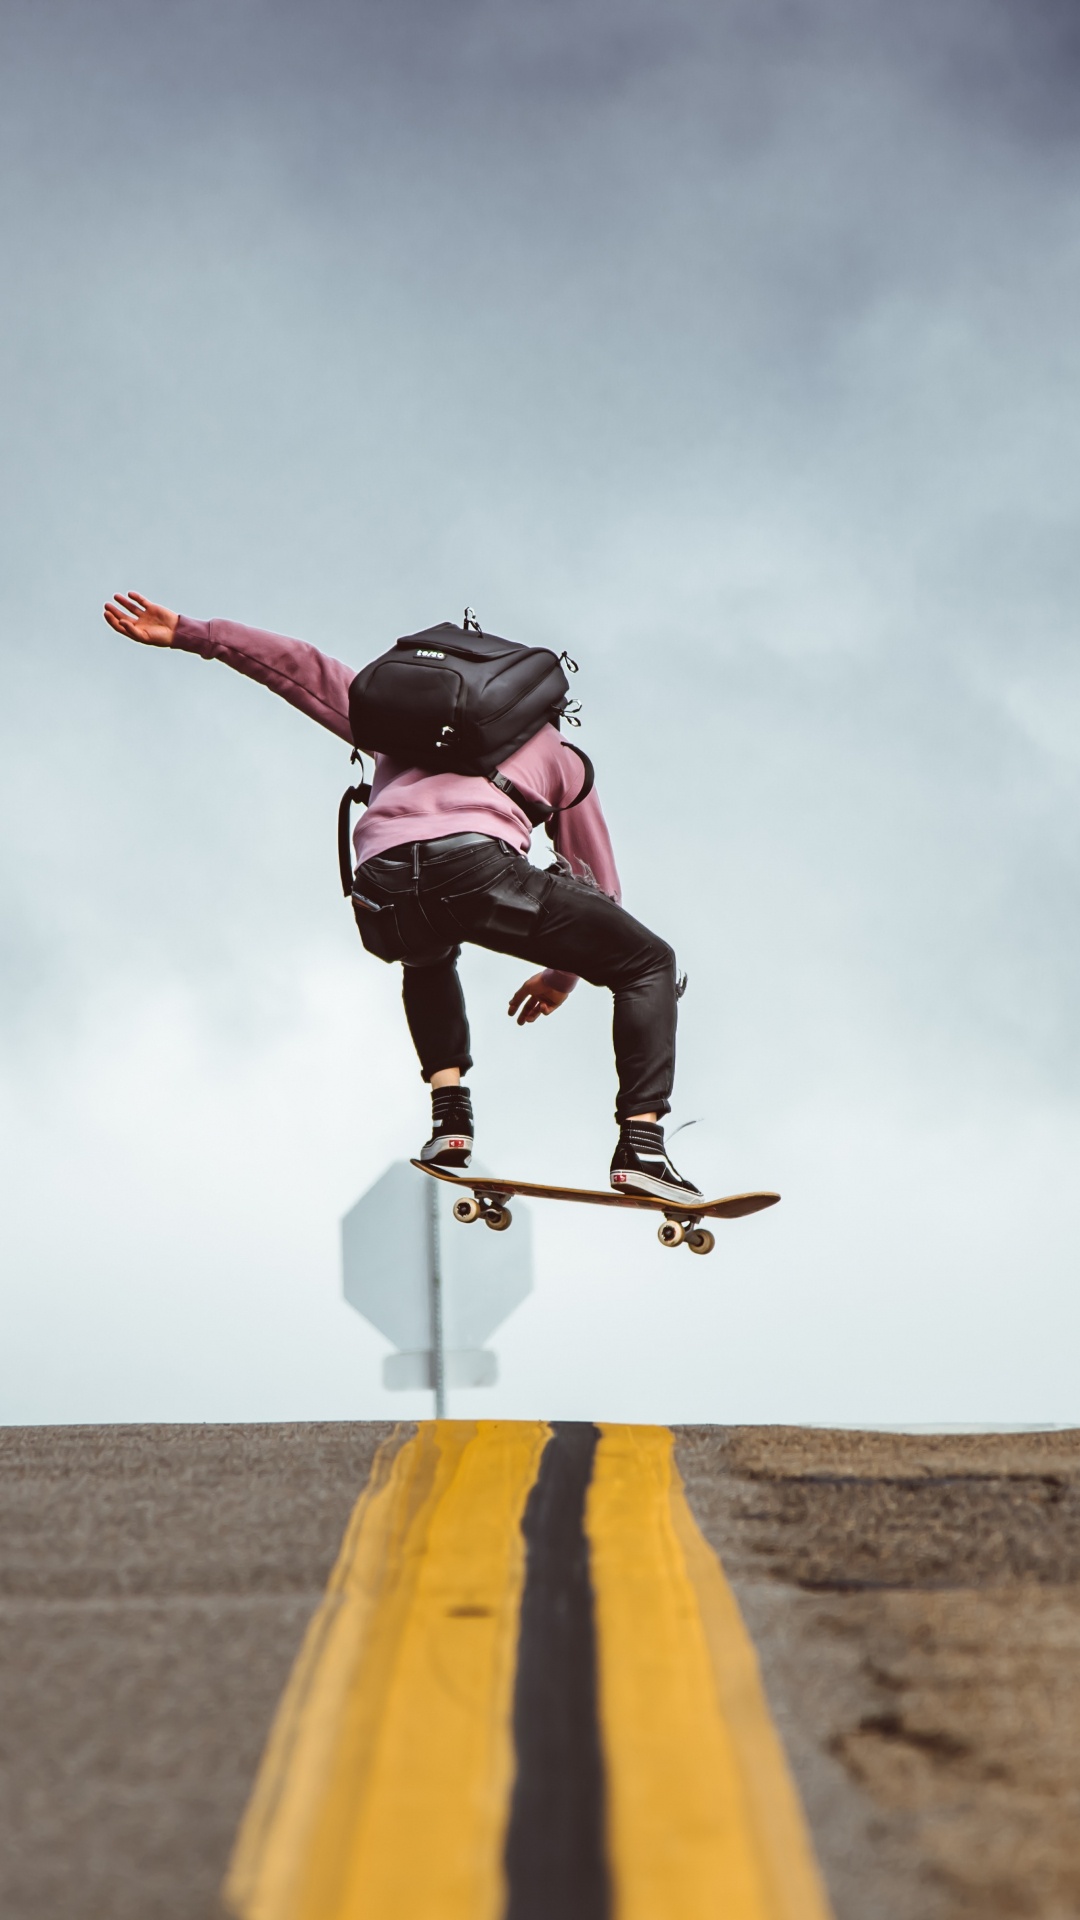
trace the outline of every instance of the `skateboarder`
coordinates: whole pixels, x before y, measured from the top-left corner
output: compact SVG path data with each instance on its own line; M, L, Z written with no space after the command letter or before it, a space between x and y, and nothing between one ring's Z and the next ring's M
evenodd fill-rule
M582 761L549 722L499 768L522 793L554 807L556 864L542 871L525 858L533 827L514 799L483 777L422 770L377 754L370 804L354 832L353 907L364 945L384 959L402 961L405 1014L432 1100L432 1135L420 1151L423 1162L454 1172L468 1167L473 1143L471 1096L461 1077L472 1067L469 1028L456 964L464 941L540 966L512 996L507 1012L523 1027L561 1007L579 977L612 990L619 1135L609 1173L612 1187L679 1201L702 1196L674 1167L665 1148L662 1117L671 1109L678 989L673 949L624 911L607 827L594 791L574 806L586 777ZM134 594L116 596L103 610L108 625L136 642L216 659L266 686L352 745L349 704L353 670L306 643L220 619L197 622Z

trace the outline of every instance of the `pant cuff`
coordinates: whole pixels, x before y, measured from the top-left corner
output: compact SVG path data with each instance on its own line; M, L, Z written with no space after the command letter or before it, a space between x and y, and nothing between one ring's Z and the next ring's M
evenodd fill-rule
M625 1097L620 1094L616 1104L615 1113L616 1122L620 1125L632 1115L636 1113L655 1111L661 1121L671 1110L670 1101L663 1096L653 1095L646 1095L635 1097Z
M474 1063L472 1056L468 1052L448 1059L441 1059L438 1065L434 1065L429 1068L421 1066L421 1078L426 1083L430 1081L432 1074L454 1068L459 1069L462 1074L467 1073L472 1067Z

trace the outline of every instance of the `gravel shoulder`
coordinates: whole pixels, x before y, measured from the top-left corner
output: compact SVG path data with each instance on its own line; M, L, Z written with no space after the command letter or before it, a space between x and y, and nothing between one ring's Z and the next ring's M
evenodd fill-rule
M678 1429L677 1455L695 1517L724 1563L759 1651L770 1701L791 1759L839 1920L1076 1920L1080 1896L1080 1432L941 1436L698 1427Z

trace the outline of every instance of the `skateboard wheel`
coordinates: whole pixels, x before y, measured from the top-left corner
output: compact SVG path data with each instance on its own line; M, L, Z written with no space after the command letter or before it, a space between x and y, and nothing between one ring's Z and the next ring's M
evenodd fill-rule
M676 1220L665 1220L658 1229L658 1238L662 1246L669 1248L675 1248L683 1242L685 1235L685 1231L681 1223Z
M686 1242L691 1252L703 1255L711 1252L715 1245L715 1237L709 1229L697 1228L686 1234Z
M452 1211L455 1219L464 1224L472 1224L479 1218L482 1210L480 1204L475 1197L463 1197L454 1203Z
M487 1208L484 1214L485 1224L494 1231L503 1231L509 1228L512 1223L512 1215L508 1207L501 1206Z

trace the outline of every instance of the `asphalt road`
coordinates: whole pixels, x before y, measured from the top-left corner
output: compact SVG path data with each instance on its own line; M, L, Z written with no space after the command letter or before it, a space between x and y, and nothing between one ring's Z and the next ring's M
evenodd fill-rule
M1080 1911L1080 1434L941 1438L701 1428L679 1430L678 1459L695 1517L722 1559L759 1649L769 1696L802 1793L839 1920L1075 1920ZM4 1429L0 1440L0 1914L14 1920L209 1920L267 1726L385 1426L318 1424L298 1426Z
M317 1604L385 1425L335 1425L79 1427L0 1430L0 1912L6 1920L206 1920L219 1912L217 1893L270 1719L307 1621Z

